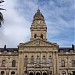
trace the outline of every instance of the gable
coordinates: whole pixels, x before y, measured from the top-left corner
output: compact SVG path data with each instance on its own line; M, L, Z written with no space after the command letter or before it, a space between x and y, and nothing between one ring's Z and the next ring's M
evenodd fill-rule
M20 44L20 46L57 46L57 44L55 43L48 42L47 40L37 39L24 43Z

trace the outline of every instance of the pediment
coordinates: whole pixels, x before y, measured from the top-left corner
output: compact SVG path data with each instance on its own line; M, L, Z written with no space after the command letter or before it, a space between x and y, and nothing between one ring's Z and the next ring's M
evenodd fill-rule
M57 43L52 43L46 40L38 39L34 39L36 40L29 41L25 43L22 43L18 46L57 46Z

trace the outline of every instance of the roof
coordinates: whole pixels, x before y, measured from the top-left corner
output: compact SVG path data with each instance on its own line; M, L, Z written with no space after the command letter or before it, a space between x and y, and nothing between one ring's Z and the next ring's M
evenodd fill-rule
M59 53L61 51L66 52L70 52L72 49L73 51L75 50L71 47L66 47L68 48L62 47L64 48L60 47L58 51Z
M42 14L39 9L38 9L34 16L34 20L44 20L44 16Z
M34 47L39 46L37 47L42 46L40 47L45 46L43 47L50 46L58 46L57 43L53 43L46 40L44 40L40 38L36 38L36 39L28 41L29 42L21 43L20 42L19 47L25 46L29 46L27 47L32 46L36 46Z
M3 49L5 48L0 48L0 52L5 52L3 51L12 52L17 51L18 53L18 48L9 48Z

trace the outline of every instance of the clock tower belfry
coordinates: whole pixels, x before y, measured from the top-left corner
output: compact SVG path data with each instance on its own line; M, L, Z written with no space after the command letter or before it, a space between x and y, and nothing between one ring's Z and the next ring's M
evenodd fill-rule
M44 17L40 11L39 9L38 9L33 18L32 24L30 28L31 32L31 39L29 40L33 40L39 38L45 40L47 40L46 37L47 28L45 22Z

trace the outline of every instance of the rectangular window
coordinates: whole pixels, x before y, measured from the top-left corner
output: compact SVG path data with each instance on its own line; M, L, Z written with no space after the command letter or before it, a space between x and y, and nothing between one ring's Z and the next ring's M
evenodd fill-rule
M26 67L28 63L28 58L24 58L24 67Z
M61 60L61 67L65 67L65 61L63 60Z
M72 67L75 67L75 60L72 60Z
M43 60L43 64L46 64L46 58L44 57L41 59Z
M31 60L31 64L34 64L34 58L32 56Z
M49 58L49 64L52 68L52 58Z
M37 65L41 64L40 63L40 58L38 56L36 60Z
M5 67L6 63L6 61L4 59L2 62L2 67Z

